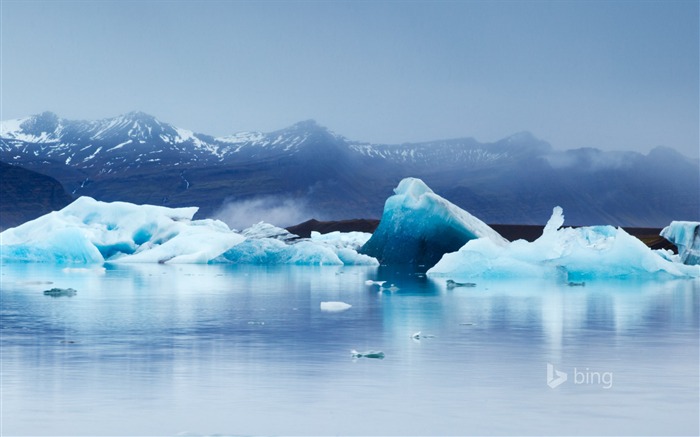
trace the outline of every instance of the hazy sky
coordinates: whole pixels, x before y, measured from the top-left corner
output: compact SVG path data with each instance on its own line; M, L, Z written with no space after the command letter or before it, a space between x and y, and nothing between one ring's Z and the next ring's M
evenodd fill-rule
M212 135L224 135L245 130L271 131L310 118L351 139L392 143L469 136L489 142L526 129L558 148L592 147L646 152L657 145L670 146L693 158L699 156L699 1L530 1L361 2L125 1L1 1L2 72L1 119L12 119L49 110L69 119L99 119L139 109L177 126Z

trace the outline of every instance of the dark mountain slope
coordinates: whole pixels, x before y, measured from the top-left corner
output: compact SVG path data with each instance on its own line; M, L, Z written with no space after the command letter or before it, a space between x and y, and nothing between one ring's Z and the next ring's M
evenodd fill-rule
M60 209L72 202L73 198L66 192L58 181L48 176L19 167L0 162L0 230L16 226L52 211Z

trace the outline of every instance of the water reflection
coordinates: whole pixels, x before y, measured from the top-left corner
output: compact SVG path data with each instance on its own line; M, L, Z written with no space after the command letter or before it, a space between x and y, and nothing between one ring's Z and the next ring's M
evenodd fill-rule
M429 279L415 271L392 268L204 266L151 265L109 266L104 272L64 270L45 265L11 265L0 271L3 421L4 433L40 435L162 435L182 432L240 434L464 435L469 434L698 434L698 343L700 288L697 281L636 282L626 281L588 282L584 288L538 281L485 281L468 288L448 288L444 280ZM575 384L575 369L614 374L614 386L605 391L592 384ZM546 385L546 362L571 375L570 380L553 390ZM383 351L384 360L352 360L351 349ZM340 301L353 305L347 312L331 313L319 310L322 301ZM41 291L54 287L78 290L69 300L46 297ZM384 287L366 284L367 280L387 281ZM427 337L416 340L411 335L419 331Z

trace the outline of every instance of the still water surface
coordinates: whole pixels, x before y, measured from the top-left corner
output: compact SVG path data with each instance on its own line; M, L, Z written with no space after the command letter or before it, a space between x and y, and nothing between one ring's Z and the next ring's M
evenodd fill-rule
M538 281L483 282L472 288L447 289L444 280L433 280L393 268L183 266L151 265L108 267L105 272L68 270L46 265L3 265L1 271L2 435L511 435L699 435L699 369L700 285L697 280L588 282L583 288ZM547 385L547 363L568 376L556 389ZM353 306L345 312L321 312L322 301L343 301ZM42 292L52 287L77 289L73 297L48 297ZM352 351L382 350L385 359L352 358ZM400 289L388 292L364 281L386 280ZM427 338L411 338L418 331Z

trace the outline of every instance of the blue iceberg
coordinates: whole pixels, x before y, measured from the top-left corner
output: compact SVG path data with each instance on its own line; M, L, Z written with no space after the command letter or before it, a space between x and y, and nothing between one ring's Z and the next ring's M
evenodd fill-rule
M576 228L561 228L564 222L563 209L556 207L540 238L533 242L518 240L504 245L496 244L490 239L478 239L467 242L459 251L447 254L426 273L431 277L446 277L462 280L477 278L495 279L528 277L558 279L576 286L581 280L604 278L652 277L661 278L700 277L700 266L690 266L669 260L666 253L652 250L641 241L621 229L610 226L596 226Z
M395 194L387 199L379 226L366 244L361 248L361 252L371 256L386 264L407 264L432 266L446 253L455 252L468 241L484 237L498 247L507 244L507 240L483 222L435 193L421 179L407 178L401 181L395 190Z

